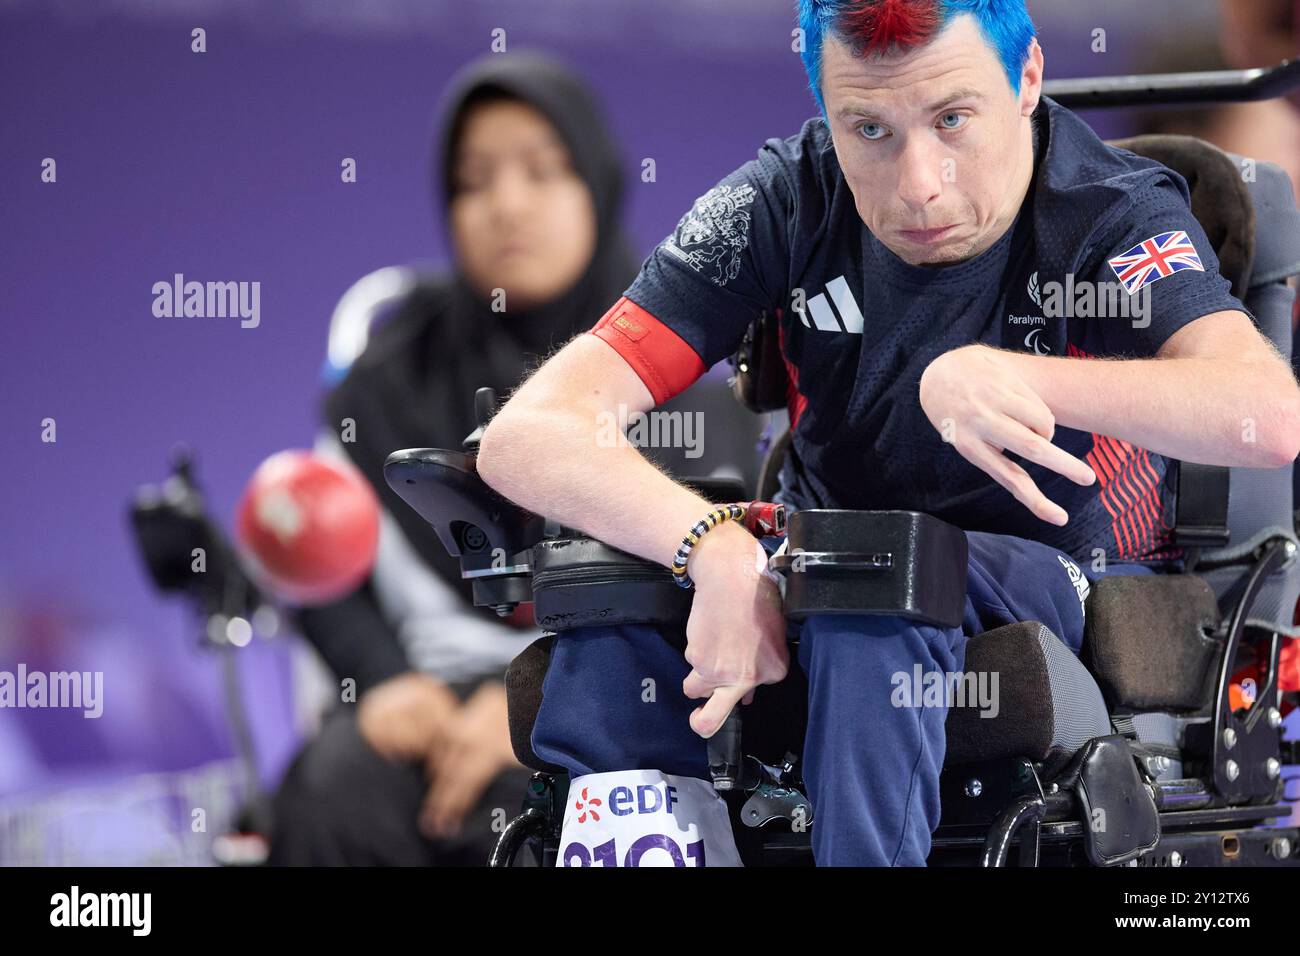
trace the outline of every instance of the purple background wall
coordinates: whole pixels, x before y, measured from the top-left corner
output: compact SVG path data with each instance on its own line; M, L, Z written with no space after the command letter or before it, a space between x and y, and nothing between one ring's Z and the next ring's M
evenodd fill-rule
M562 55L597 85L623 146L629 178L628 225L641 252L665 235L694 197L751 155L767 136L791 134L813 110L790 39L792 3L782 0L537 0L505 2L245 3L196 0L164 10L142 0L93 3L12 2L0 8L0 302L0 501L0 669L103 670L106 704L101 720L51 710L0 712L0 794L42 790L110 775L190 767L230 754L215 662L197 649L194 621L150 592L125 529L125 503L135 484L160 478L173 441L192 442L214 510L227 524L247 475L270 452L311 442L327 319L340 294L360 275L387 264L442 260L445 242L431 204L430 131L439 94L452 71L488 50L492 28L505 27L510 49L542 48ZM1097 3L1084 15L1034 2L1052 76L1124 73L1170 4ZM267 778L274 778L294 748L285 646L255 643L238 654ZM261 281L261 326L243 330L236 319L154 318L151 286L179 272L198 281ZM1089 30L1101 24L1110 30L1110 54L1091 54ZM357 159L358 182L339 182L342 158ZM190 52L190 29L207 29L207 53ZM656 159L657 183L639 182L640 160ZM43 158L57 160L57 184L40 182ZM57 444L41 442L41 421L57 421ZM1106 136L1127 131L1116 118L1103 116Z

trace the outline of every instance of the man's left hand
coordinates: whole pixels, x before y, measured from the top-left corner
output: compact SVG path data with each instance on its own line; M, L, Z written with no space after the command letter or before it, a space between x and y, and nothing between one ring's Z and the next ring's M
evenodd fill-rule
M931 362L920 379L920 402L929 420L945 439L966 459L991 476L1040 519L1062 526L1069 520L1066 511L1043 494L1025 470L1002 454L1006 450L1065 476L1080 485L1091 485L1097 477L1087 464L1051 443L1056 419L1044 401L993 348L978 344L947 351Z

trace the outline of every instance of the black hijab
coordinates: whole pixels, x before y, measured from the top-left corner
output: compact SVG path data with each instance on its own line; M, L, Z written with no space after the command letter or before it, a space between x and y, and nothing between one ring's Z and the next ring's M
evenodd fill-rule
M446 554L433 532L383 481L382 466L391 451L415 447L460 449L462 439L475 428L474 391L491 385L503 401L524 376L573 335L591 327L635 278L636 264L619 226L623 179L619 156L596 101L584 82L559 63L537 54L493 54L475 62L454 78L444 103L436 146L435 189L445 215L452 199L455 152L469 112L477 103L504 97L530 104L549 120L568 149L575 171L590 190L597 219L596 252L580 280L557 298L531 309L496 312L457 269L419 284L393 317L372 331L367 348L323 404L327 429L338 435L343 419L355 419L355 441L343 444L426 563L468 595L469 587L460 579L458 563Z

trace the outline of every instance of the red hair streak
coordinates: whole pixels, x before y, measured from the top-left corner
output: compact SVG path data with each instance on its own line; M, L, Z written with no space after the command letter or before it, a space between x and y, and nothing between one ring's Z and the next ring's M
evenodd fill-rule
M941 23L937 0L867 0L860 5L846 11L837 23L837 32L856 50L862 53L883 53L895 49L907 50L922 44L931 38Z

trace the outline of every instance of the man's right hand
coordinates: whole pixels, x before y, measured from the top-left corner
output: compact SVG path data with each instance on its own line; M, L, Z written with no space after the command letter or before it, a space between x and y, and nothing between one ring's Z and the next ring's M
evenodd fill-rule
M670 564L685 531L709 506L698 495L649 462L632 443L608 440L603 424L613 416L648 412L660 402L621 352L597 335L577 335L519 387L483 432L477 458L478 475L498 493L525 508L624 551L665 566ZM683 684L684 692L693 699L710 698L691 718L691 727L705 738L715 733L736 703L748 698L756 685L781 681L789 666L778 587L757 570L762 545L741 526L728 521L704 534L689 559L689 572L697 591L688 625L687 662L694 668ZM646 331L637 324L637 307L620 302L629 308L628 329ZM690 347L679 341L681 361L690 363ZM690 383L673 381L673 394Z
M762 573L768 557L757 540L741 527L729 521L706 533L688 558L688 569L696 590L688 623L686 661L693 668L682 684L687 698L708 700L690 715L691 729L706 739L715 734L737 703L750 703L756 686L780 682L787 675L789 660L785 622L778 585Z
M373 687L361 697L358 710L358 725L362 736L371 748L390 761L422 760L430 750L441 727L460 707L459 698L443 683L423 673L408 672L389 679Z

